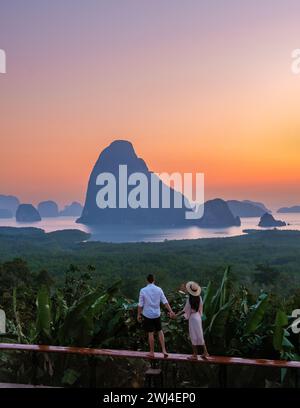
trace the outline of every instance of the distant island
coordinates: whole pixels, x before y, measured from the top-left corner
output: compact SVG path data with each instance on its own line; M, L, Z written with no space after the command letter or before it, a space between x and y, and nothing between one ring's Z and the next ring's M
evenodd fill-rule
M20 203L19 199L15 196L7 195L0 194L0 218L11 218L15 217L17 209Z
M296 206L288 207L283 207L277 210L277 213L300 213L300 205L294 205Z
M271 214L267 213L265 213L261 218L259 223L258 226L261 227L267 228L272 227L279 227L286 226L286 224L285 222L280 220L276 220Z
M252 204L256 206L260 207L266 212L272 213L271 212L264 204L264 203L251 200L243 200L243 202Z
M58 217L59 216L59 212L57 203L51 200L47 201L44 201L39 203L38 206L38 210L42 218L54 217Z
M21 203L19 199L15 196L6 195L0 194L0 219L9 219L16 218L16 222L34 222L39 221L44 218L69 217L80 217L82 213L83 208L80 203L75 201L67 205L60 211L57 203L53 200L43 201L37 204L37 209L32 203Z
M276 220L271 215L271 211L261 202L250 200L236 200L232 199L226 201L221 198L212 199L207 201L203 204L203 217L198 219L185 219L186 208L175 207L174 200L175 195L181 197L182 202L187 199L182 194L165 184L158 178L161 188L169 188L171 208L163 208L160 201L158 208L152 208L150 204L148 208L108 208L102 209L97 206L96 198L99 188L95 180L100 173L112 173L118 180L118 170L120 165L127 165L128 171L128 177L134 173L143 173L148 181L154 173L149 170L144 160L138 157L131 142L124 140L115 140L101 152L89 177L84 208L80 203L75 201L60 210L58 204L53 200L41 201L36 207L32 204L23 204L16 196L0 194L0 219L10 219L15 218L17 222L24 222L28 223L40 221L45 218L68 217L77 217L76 223L94 226L106 225L135 226L184 227L192 225L204 228L224 228L241 225L240 217L260 217L259 227L275 227L287 225L284 221ZM300 213L300 205L291 207L283 207L278 209L277 213Z
M80 203L76 202L72 202L70 205L66 205L64 209L63 210L59 212L59 216L65 216L76 217L80 217L82 213L83 209L82 205Z
M239 217L260 217L266 213L271 213L271 211L267 209L264 205L265 204L255 202L248 200L239 201L237 200L228 200L227 203L230 209L234 216Z
M210 200L204 203L204 214L201 219L189 220L185 219L185 208L178 208L174 206L174 194L180 195L183 202L184 197L169 186L171 208L163 208L160 201L159 208L152 208L150 204L150 197L148 198L149 202L148 208L106 208L102 209L97 206L96 198L99 188L96 182L98 175L102 173L112 173L119 184L119 165L127 165L128 176L134 173L143 173L151 185L151 172L143 159L137 156L131 143L124 140L116 140L102 151L93 169L89 179L85 203L81 217L76 222L89 225L103 225L107 224L128 225L169 226L169 227L178 226L196 225L207 228L236 226L240 226L240 219L232 214L226 201L219 199ZM159 181L162 185L166 186L160 179Z
M13 218L13 215L11 211L7 209L0 209L0 219L8 219Z
M16 215L16 221L19 222L23 222L27 223L41 221L41 217L38 211L33 205L29 204L20 204L17 210Z

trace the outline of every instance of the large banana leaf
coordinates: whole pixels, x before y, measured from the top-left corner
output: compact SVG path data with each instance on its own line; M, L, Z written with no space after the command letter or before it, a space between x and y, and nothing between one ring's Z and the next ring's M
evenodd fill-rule
M19 343L26 342L26 337L23 332L21 323L17 309L17 289L15 288L13 288L13 310L16 323L16 325L18 340Z
M226 267L222 280L221 284L219 288L213 298L212 301L215 310L222 307L227 301L228 296L226 295L228 294L227 289L230 267Z
M63 293L62 293L59 291L58 290L56 295L55 302L54 314L52 309L53 317L53 321L54 321L56 325L60 320L64 319L68 310L68 308L66 300L64 298Z
M227 267L224 272L221 284L215 294L213 294L213 289L210 283L208 285L206 289L204 301L204 313L206 318L208 322L212 322L211 321L217 312L218 313L219 309L221 308L228 302L229 296L227 288L228 284L228 279L230 268L231 267Z
M103 288L98 288L89 293L81 298L70 307L66 315L64 322L60 328L59 333L59 341L65 344L75 344L77 345L88 344L93 336L94 332L94 328L95 318L100 315L107 306L109 300L116 292L119 288L119 282L117 282L105 291L103 291Z
M288 316L282 310L278 310L276 314L274 331L273 338L273 345L275 350L280 351L281 351L283 347L284 331L284 327L288 325Z
M284 328L284 332L282 345L284 350L293 349L294 349L294 345L289 341L287 337L291 336L290 335L290 333L285 329Z
M208 330L211 336L221 338L221 337L225 337L225 331L228 318L231 306L232 306L233 300L234 299L230 299L227 303L222 306L212 318L209 325Z
M37 332L40 334L46 334L49 338L50 336L51 318L50 301L47 287L43 287L38 291L36 304L37 306L37 320L36 324Z
M212 286L211 282L209 282L206 288L204 293L203 304L203 313L205 317L205 320L212 315L212 299L214 295Z
M268 303L268 295L264 293L260 295L260 296L257 303L255 304L253 308L249 314L246 324L245 330L245 334L248 335L256 331L259 326L263 320Z
M102 294L103 289L99 288L89 293L81 298L71 306L68 310L63 323L60 328L58 333L59 341L63 344L72 344L81 345L90 338L93 327L93 317L90 310L92 306Z
M222 307L227 302L229 295L228 290L229 274L230 270L230 266L227 266L225 270L221 284L220 291L220 296L219 307Z
M287 329L286 328L288 324L288 317L285 312L281 311L283 310L278 310L276 314L274 331L273 338L273 345L274 349L281 352L281 354L284 354L284 352L290 351L294 349L294 345L287 339L290 335Z

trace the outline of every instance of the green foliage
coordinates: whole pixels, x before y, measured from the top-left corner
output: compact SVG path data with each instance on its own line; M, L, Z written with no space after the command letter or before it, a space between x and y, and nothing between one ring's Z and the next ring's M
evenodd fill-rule
M204 312L207 319L211 322L215 319L215 315L218 314L221 309L225 310L224 306L228 303L229 297L228 286L228 282L229 272L230 268L226 268L219 288L215 291L212 287L211 282L207 286L204 297Z
M273 344L274 349L280 352L280 357L283 359L298 359L295 353L295 348L293 343L289 340L290 334L287 328L289 319L285 312L279 309L276 314L275 323L274 325Z
M13 290L13 298L12 296L13 304L13 310L15 321L15 326L17 334L18 341L21 343L25 338L24 334L23 334L21 322L19 316L19 314L17 310L17 290L15 287Z
M285 295L291 290L291 282L286 277L296 263L300 236L274 233L261 236L238 237L228 240L204 240L158 243L122 244L118 245L98 243L78 244L71 233L61 236L40 233L11 239L15 244L10 246L9 239L0 236L2 259L0 266L0 304L6 310L8 334L1 341L30 343L143 350L147 348L146 336L136 318L136 301L139 289L144 283L144 277L149 271L157 274L158 282L169 294L168 298L175 312L183 309L186 299L185 294L177 290L184 281L192 279L198 281L203 286L203 323L207 345L210 353L263 358L297 358L299 344L297 339L289 331L287 314L299 305L300 294L296 291L290 296L276 295L282 278L287 280L284 286ZM34 371L39 382L52 385L86 386L89 363L68 356L40 355L35 367L28 356L17 354L8 360L2 352L0 358L0 376L21 383L31 378ZM116 362L106 358L101 358L98 365L104 368L98 374L102 384L110 384L114 381L127 385L125 378L140 385L140 373L143 368L142 362ZM162 319L168 349L173 352L190 352L187 322L182 319L171 320L163 312ZM25 253L29 263L19 258L12 260L3 259L3 248L8 249L8 253L14 253L15 248L21 253ZM271 265L280 255L282 242L286 242L285 265L281 257L280 266L281 272L277 273L279 267ZM232 267L223 268L218 265L230 262ZM262 266L255 270L256 263ZM264 277L264 272L269 273L268 277ZM118 380L116 372L121 373ZM282 371L282 379L286 379Z
M275 282L277 282L278 279L280 275L280 271L274 267L273 267L268 264L258 264L256 266L253 278L253 281L261 285L269 286L273 286Z
M80 372L72 369L66 369L63 376L62 381L63 384L68 385L74 385L74 384L80 377Z
M64 344L82 346L89 344L91 341L95 332L96 319L100 319L113 295L115 294L119 287L119 283L118 282L104 292L101 287L90 291L74 302L72 306L68 308L63 322L58 331L58 339L61 344Z
M205 334L208 338L209 343L213 344L216 347L217 351L226 347L226 332L227 322L232 304L233 304L233 296L230 292L229 283L229 276L230 268L227 267L222 278L220 286L215 290L214 290L210 281L204 293L204 304L203 311L205 318L204 320Z
M256 331L261 323L264 317L268 303L268 295L264 293L260 295L256 304L252 306L251 310L248 316L247 322L246 323L245 334L247 335Z
M296 231L263 231L242 236L232 237L228 239L223 238L173 241L158 243L132 243L116 244L96 242L83 242L89 238L85 233L78 231L61 231L47 234L40 230L32 228L27 231L12 229L0 231L0 281L2 293L6 293L7 301L4 305L6 310L11 301L11 288L21 286L28 287L45 285L50 288L54 285L64 286L65 271L69 268L70 290L75 291L77 278L82 273L89 274L91 282L98 282L100 278L102 284L109 285L111 281L122 278L122 291L126 296L135 298L143 280L148 273L155 273L160 284L168 291L173 291L184 281L192 279L202 282L217 281L223 271L220 265L231 265L231 277L233 273L240 284L251 288L253 292L259 293L261 289L288 296L293 288L300 286L300 233ZM79 298L81 288L77 288L77 293ZM68 305L70 300L65 296ZM49 272L47 277L45 271Z
M282 310L278 310L276 314L275 325L274 330L273 343L274 349L278 351L282 351L283 347L284 339L284 334L285 328L288 324L288 318L287 316Z
M48 292L47 288L44 286L38 290L36 305L37 305L37 315L36 328L38 336L39 336L46 340L50 338L51 322L51 316L50 301Z

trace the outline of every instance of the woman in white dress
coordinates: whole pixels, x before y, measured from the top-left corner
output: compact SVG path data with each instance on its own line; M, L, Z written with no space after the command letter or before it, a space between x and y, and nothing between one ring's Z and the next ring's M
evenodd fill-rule
M203 351L201 357L205 358L209 356L205 343L203 334L202 321L202 315L203 305L201 295L201 287L195 282L191 281L186 284L186 290L189 295L184 308L181 312L177 313L176 317L177 316L184 314L185 319L189 320L189 334L192 345L193 353L189 359L198 359L198 347L201 346Z

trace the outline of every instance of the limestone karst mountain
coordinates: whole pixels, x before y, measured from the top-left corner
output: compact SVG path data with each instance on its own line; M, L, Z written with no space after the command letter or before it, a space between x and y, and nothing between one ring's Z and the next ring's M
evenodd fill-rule
M231 200L227 200L227 203L230 209L234 216L245 217L259 217L270 211L263 207L257 203L252 202L248 200L247 201Z
M51 200L47 201L44 201L39 203L38 206L38 210L42 218L54 217L58 217L59 216L59 212L57 203Z
M263 209L265 213L271 213L272 211L266 207L264 203L251 200L244 200L241 202L248 203L249 203L262 208Z
M279 209L278 209L277 213L300 213L300 205L294 205L296 206L288 207L283 207Z
M18 198L14 196L0 194L0 209L3 210L7 210L10 212L6 212L7 215L15 216L16 212L17 209L20 203ZM3 212L3 216L5 213L5 212Z
M80 223L94 225L112 224L125 225L170 226L178 226L197 225L203 227L224 227L240 225L240 218L234 217L225 201L220 199L207 201L204 206L204 216L200 219L189 220L185 218L187 209L183 204L182 208L176 208L174 204L175 195L183 202L184 198L182 194L168 187L159 180L161 193L163 188L169 188L171 208L163 208L162 203L162 195L160 195L158 208L151 208L151 176L156 177L148 168L144 160L136 155L134 148L130 142L123 140L116 140L102 151L91 173L88 184L84 208L81 216L76 222ZM135 173L143 173L148 186L147 204L147 208L133 208L129 207L125 208L99 208L96 198L100 188L96 181L100 173L110 173L115 176L116 182L116 202L119 203L119 195L120 185L125 180L119 180L119 165L127 165L127 177ZM130 194L136 186L127 186L127 193Z
M0 207L0 219L8 219L13 218L13 214L11 210L7 209L1 209Z
M81 204L77 202L73 202L70 204L65 206L64 209L59 212L59 216L76 217L80 217L82 213L83 208Z
M26 223L41 221L41 217L37 209L31 204L20 204L17 210L16 215L16 221L19 222L28 222Z
M271 214L267 213L265 213L261 218L259 223L258 226L263 227L279 227L286 226L286 224L285 222L280 220L276 220Z

